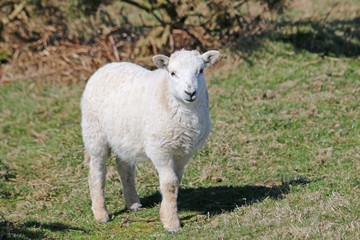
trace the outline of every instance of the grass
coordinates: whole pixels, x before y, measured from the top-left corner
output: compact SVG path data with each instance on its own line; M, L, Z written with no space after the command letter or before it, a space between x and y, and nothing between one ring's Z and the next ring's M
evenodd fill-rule
M125 208L120 182L117 175L114 158L108 162L106 197L112 220L104 225L96 223L90 209L91 205L87 183L87 168L83 163L83 147L81 138L79 101L84 85L54 85L37 82L15 83L0 87L0 239L213 239L356 239L360 234L360 181L358 177L360 169L360 62L346 47L344 54L336 47L343 43L337 40L324 47L333 53L330 58L325 56L315 48L306 48L299 44L300 35L295 39L287 29L280 30L279 35L264 41L263 48L255 50L241 66L230 70L231 74L225 76L217 75L208 78L213 129L207 143L189 163L186 169L179 198L179 212L183 227L183 231L169 236L163 229L158 216L160 199L157 174L152 164L139 164L136 173L137 188L145 208L138 212L128 212ZM327 33L318 32L311 38L303 38L309 43L319 44L317 37ZM357 41L354 37L349 47L358 52ZM308 24L306 28L318 31L313 25ZM301 32L302 26L294 33Z

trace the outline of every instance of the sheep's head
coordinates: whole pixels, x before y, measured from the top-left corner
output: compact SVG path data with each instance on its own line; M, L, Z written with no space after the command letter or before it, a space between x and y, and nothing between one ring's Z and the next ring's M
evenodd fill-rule
M212 50L200 55L198 51L190 51L182 50L174 53L169 57L162 55L157 55L152 58L158 68L165 69L168 73L169 89L172 95L178 99L188 103L194 102L205 93L206 87L204 73L204 68L208 67L215 63L220 54L218 51Z

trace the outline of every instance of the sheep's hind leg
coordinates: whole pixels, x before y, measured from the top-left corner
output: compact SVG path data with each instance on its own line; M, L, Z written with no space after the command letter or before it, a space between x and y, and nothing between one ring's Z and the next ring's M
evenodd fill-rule
M89 183L90 191L92 202L92 209L96 220L100 222L107 222L109 219L108 211L107 211L104 193L105 183L106 168L106 164L105 164L107 156L98 157L90 155L90 160Z
M136 211L142 206L135 187L135 166L134 164L130 164L124 161L122 161L117 155L116 160L117 166L120 177L123 187L123 191L126 204L127 208L130 210Z

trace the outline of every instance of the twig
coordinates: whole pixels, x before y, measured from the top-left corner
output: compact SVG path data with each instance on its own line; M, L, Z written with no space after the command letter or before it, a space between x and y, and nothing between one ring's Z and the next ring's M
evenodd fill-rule
M352 60L351 58L337 58L333 57L323 56L324 59L335 61L340 61L347 60L345 61Z
M174 45L174 39L172 33L170 33L169 40L170 50L173 52L175 48Z
M153 37L150 37L149 40L152 46L154 54L157 55L158 53L156 45L154 40Z
M314 60L313 60L311 61L306 62L302 65L305 66L307 66L312 64L316 64L322 61Z
M123 227L125 223L126 224L128 222L130 215L127 215L125 219L123 219L123 220L120 224L120 225L112 229L113 230L115 230Z
M2 214L0 214L1 218L6 222L8 222L4 217Z
M10 225L12 225L14 227L18 225L18 223L17 222L13 222L6 220L2 214L0 214L1 218L3 219L5 224Z
M8 17L9 20L13 20L23 9L25 6L25 1L23 2L18 3L20 4L15 4L15 8L14 6L15 9L13 11Z
M328 18L332 12L339 4L340 3L335 3L328 13L326 15L324 18L324 19L321 20L321 23L325 23Z
M197 43L200 48L201 51L206 51L206 50L203 44L200 40L201 39L199 39L193 34L189 31L190 30L186 28L184 29L183 29L189 36L193 38L193 40Z
M144 5L146 4L142 4L138 2L131 0L123 0L123 2L124 2L137 7L144 10L149 13L153 15L157 20L159 22L164 26L165 24L165 22L157 16L153 10L155 9L152 7L148 7Z
M253 16L251 12L248 0L245 1L247 10L250 17L253 18Z
M120 60L119 53L115 44L115 42L112 36L110 34L109 38L110 42L112 45L113 50L115 58L115 59L118 63Z

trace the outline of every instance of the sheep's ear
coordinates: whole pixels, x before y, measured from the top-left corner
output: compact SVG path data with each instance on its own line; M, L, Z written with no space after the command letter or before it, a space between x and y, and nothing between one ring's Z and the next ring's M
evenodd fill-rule
M153 60L155 64L158 68L164 68L166 69L169 63L169 57L168 57L164 55L155 55L153 58Z
M205 66L206 67L208 67L214 64L218 59L220 55L220 52L215 50L210 50L212 51L209 51L201 55L202 60L203 59Z

